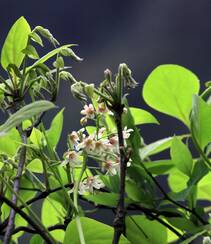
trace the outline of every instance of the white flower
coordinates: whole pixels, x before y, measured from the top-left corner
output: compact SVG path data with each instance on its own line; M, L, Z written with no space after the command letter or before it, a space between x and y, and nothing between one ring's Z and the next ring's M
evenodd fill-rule
M79 156L79 154L74 151L68 151L65 155L65 159L62 163L62 167L63 166L69 163L70 166L73 167L74 167L81 164L81 160Z
M211 240L209 236L205 236L203 239L203 244L211 244Z
M69 136L69 138L70 142L74 145L78 143L79 139L78 133L75 131L73 131Z
M103 173L105 170L107 174L112 175L116 175L118 173L120 164L119 162L119 158L118 157L116 161L110 160L105 161L102 165L102 169Z
M79 144L78 144L77 148L78 150L83 149L84 149L88 152L90 152L94 151L95 147L95 141L93 135L91 135L83 139L83 141Z
M88 118L89 118L93 119L95 115L95 110L92 104L88 104L90 105L84 105L84 108L81 112L81 114Z
M101 113L106 113L108 110L105 104L106 103L99 103L98 106L98 112Z
M130 137L131 133L132 131L133 133L133 129L127 129L127 127L124 127L123 133L123 137L124 139L128 139Z
M99 189L104 187L105 186L101 179L100 179L99 175L95 175L97 176L90 176L86 178L83 182L80 182L79 189L79 194L83 195L86 191L87 192L93 193L94 191L94 189Z

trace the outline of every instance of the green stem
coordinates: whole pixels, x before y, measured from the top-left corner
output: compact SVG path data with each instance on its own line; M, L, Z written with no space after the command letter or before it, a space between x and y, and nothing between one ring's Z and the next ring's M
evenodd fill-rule
M81 171L79 176L74 185L74 191L73 195L74 199L74 205L76 210L75 215L76 213L76 223L79 235L80 241L81 244L85 244L86 243L85 241L82 227L79 215L78 212L79 214L78 201L78 194L79 186L83 176L83 174L86 168L86 158L87 158L86 154L84 154L83 163Z

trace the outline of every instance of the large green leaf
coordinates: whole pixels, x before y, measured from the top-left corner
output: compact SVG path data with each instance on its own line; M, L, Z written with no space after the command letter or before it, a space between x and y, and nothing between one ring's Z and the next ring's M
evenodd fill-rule
M113 229L112 227L97 221L96 220L85 217L81 217L80 219L82 226L83 231L86 244L110 244L112 243L113 233ZM72 221L71 221L67 228L64 241L63 244L79 244L80 242L78 231L76 225L76 221L74 220ZM121 244L128 244L130 243L126 238L122 236L119 242Z
M58 143L62 132L63 122L63 113L64 109L62 109L55 117L52 122L49 130L46 131L46 135L48 139L48 142L52 149L56 147Z
M22 51L22 50L26 48L28 40L28 37L31 32L30 26L24 17L20 17L14 24L10 30L4 43L1 54L1 63L2 67L6 70L8 65L10 64L14 64L19 68L21 64L25 55Z
M145 110L138 108L134 107L130 107L130 112L134 120L134 124L136 125L152 123L155 124L159 124L159 122L157 120L152 114Z
M154 220L150 220L148 219L144 216L138 215L133 215L135 216L130 216L126 217L126 232L128 240L133 244L139 244L137 243L146 244L166 244L167 242L167 228L158 222Z
M203 99L196 95L193 98L193 108L191 116L191 122L192 132L194 133L194 137L195 137L199 145L202 149L210 142L211 142L211 104L207 104Z
M9 131L13 128L19 125L25 120L29 119L39 114L55 107L56 106L52 103L48 101L42 100L44 101L37 101L25 106L9 117L7 121L2 125L0 127L0 136L3 136Z
M189 176L191 175L193 163L192 156L188 148L181 140L176 137L174 137L171 147L171 157L173 162L178 169L185 174Z
M182 121L189 127L189 115L191 110L192 104L192 98L193 94L198 94L199 90L199 80L197 76L193 73L187 69L181 66L169 64L159 66L151 72L144 85L143 91L143 95L144 99L148 105L155 109L159 111L177 118Z
M47 227L55 225L63 222L63 218L66 216L66 211L60 202L56 201L49 197L45 199L42 206L42 216L41 214L42 223ZM54 238L59 241L62 242L64 237L64 231L62 230L55 230L51 232L51 233Z

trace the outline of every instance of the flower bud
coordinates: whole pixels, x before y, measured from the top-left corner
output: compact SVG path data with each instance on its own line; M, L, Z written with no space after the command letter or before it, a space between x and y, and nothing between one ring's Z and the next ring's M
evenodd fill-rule
M74 59L74 60L79 62L83 61L83 59L76 55L74 51L70 48L65 48L60 51L61 55L70 57Z
M85 85L84 90L87 96L92 99L94 94L94 91L95 87L93 83L91 84L89 84Z
M84 95L84 91L83 87L80 82L78 82L74 83L71 87L71 91L74 97L75 97L84 102L88 101L87 100L85 93Z
M107 68L104 72L105 79L109 81L112 81L112 72L108 69Z

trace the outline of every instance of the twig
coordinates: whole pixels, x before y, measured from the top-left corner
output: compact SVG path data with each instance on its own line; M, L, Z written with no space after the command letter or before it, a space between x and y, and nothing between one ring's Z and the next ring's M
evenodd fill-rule
M7 204L15 213L17 213L29 223L37 232L37 233L41 235L46 242L50 244L54 243L56 242L52 242L52 240L46 232L35 222L24 212L11 201L5 197L1 195L0 198L0 200ZM14 229L12 229L12 232L10 234L10 238L13 233Z
M15 179L14 180L13 190L14 192L12 195L12 202L15 206L17 203L17 195L19 191L20 183L20 178L21 178L25 162L26 152L26 147L24 146L23 145L20 151L20 155L19 162ZM14 228L14 224L16 211L13 209L11 209L10 212L7 229L5 234L3 244L9 244L10 242L12 233ZM18 129L19 133L21 137L22 143L25 144L27 143L27 137L25 131L24 133L21 126L19 126Z

